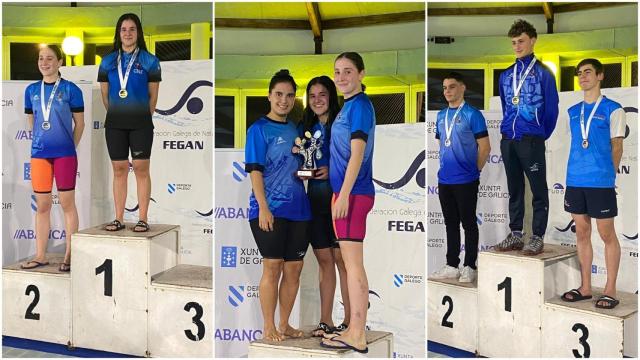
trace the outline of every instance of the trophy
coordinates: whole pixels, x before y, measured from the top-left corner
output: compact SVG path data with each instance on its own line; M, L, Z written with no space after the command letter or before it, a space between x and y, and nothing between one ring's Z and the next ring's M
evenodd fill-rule
M320 160L322 157L322 153L320 148L322 145L321 132L320 130L316 130L313 135L308 131L305 132L303 138L297 137L295 140L295 145L292 150L293 154L298 154L302 156L304 160L301 168L295 173L300 177L314 177L317 169L316 164L316 160Z

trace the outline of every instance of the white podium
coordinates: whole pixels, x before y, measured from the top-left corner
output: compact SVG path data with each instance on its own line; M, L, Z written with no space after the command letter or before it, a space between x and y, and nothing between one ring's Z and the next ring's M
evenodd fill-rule
M149 295L149 330L148 339L149 357L213 357L213 336L214 330L212 321L214 309L212 305L212 267L187 265L179 265L152 277Z
M388 332L376 331L367 331L366 333L369 351L367 354L361 354L352 350L340 349L331 349L325 348L320 346L321 338L310 336L311 328L305 328L305 337L298 339L287 339L281 342L274 342L262 339L251 342L249 346L248 358L262 358L266 357L275 358L297 358L306 357L341 358L389 358L393 357L393 334Z
M477 283L461 283L456 279L450 279L440 280L428 279L427 283L428 289L428 309L428 338L433 341L477 354L478 326L478 294Z
M480 355L488 357L540 357L542 340L541 323L542 310L545 300L561 294L580 283L579 266L575 249L557 245L545 244L544 252L536 256L523 256L520 251L501 252L489 251L479 253L478 263L478 351Z
M47 254L47 259L50 264L46 266L28 270L21 269L20 265L27 260L3 268L2 281L3 285L2 292L3 296L2 317L2 334L5 335L67 345L71 345L71 279L69 273L58 272L58 268L63 259L63 254Z
M628 356L637 358L638 332L638 306L637 295L618 291L616 297L621 302L616 308L609 310L595 308L596 298L602 294L602 289L593 287L593 299L575 302L566 302L557 297L552 298L544 305L542 315L542 357L562 357L566 358L579 357L608 358Z
M151 276L177 265L180 233L179 226L173 225L152 224L149 232L137 233L132 231L133 224L127 224L127 229L115 232L106 231L102 225L84 230L72 235L72 296L73 346L143 356L148 356L147 340L148 318L148 309L147 292L150 285Z

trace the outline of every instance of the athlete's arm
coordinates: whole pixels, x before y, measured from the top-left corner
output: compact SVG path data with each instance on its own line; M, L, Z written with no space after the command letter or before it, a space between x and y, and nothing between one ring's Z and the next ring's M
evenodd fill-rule
M476 139L478 146L478 151L477 164L478 170L482 170L483 166L485 165L491 149L489 137L486 136L481 138Z
M109 104L108 96L109 90L109 83L107 82L100 82L101 95L103 104L105 108L105 110L108 110Z
M345 176L342 187L332 209L332 215L333 219L338 219L347 217L349 196L354 185L363 162L366 143L362 138L357 138L351 140L350 144L351 148L351 155L346 168Z
M76 113L72 113L73 121L74 119L74 124L73 137L75 146L77 147L79 143L83 133L85 126L84 117L84 113L82 112L74 112Z
M545 136L545 140L551 136L556 126L559 110L558 103L559 105L559 98L554 75L550 72L543 72L547 75L543 77L543 92L544 110L543 125Z
M151 113L152 117L154 113L156 108L158 97L159 86L159 82L148 82L149 98L150 113Z
M27 114L27 118L28 128L29 130L33 130L34 120L34 116L32 112L31 114Z
M623 151L623 137L617 137L611 139L612 153L612 157L615 171L619 168Z
M258 170L250 171L250 177L252 185L253 192L257 202L259 206L259 227L264 231L272 231L274 219L272 214L268 206L265 193L264 186L264 181L262 172Z

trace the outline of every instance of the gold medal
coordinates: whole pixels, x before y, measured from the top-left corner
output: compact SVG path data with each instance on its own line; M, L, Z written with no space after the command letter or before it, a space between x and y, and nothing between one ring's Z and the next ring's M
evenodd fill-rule
M589 145L589 144L588 140L584 139L582 142L582 147L583 149L587 149Z
M513 98L512 96L512 101L511 101L513 105L518 105L520 101L519 98L519 96L514 96Z
M121 89L119 92L119 97L123 99L127 97L128 95L128 93L126 89Z

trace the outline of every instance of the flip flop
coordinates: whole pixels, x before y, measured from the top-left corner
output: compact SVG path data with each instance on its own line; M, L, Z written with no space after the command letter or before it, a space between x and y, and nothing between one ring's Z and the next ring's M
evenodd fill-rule
M582 295L578 289L572 289L572 290L565 292L561 297L562 300L566 302L573 302L590 299L592 298L592 295ZM571 295L571 298L567 297L567 295Z
M603 295L598 298L595 305L596 308L605 309L612 309L616 307L619 303L619 300L616 299L607 295ZM605 302L605 305L600 305L599 303L601 302Z
M332 340L336 337L340 336L342 334L335 332L328 334L324 334L322 335L323 339Z
M61 263L58 269L61 272L69 272L71 269L70 264L66 263L62 262L64 263Z
M146 232L150 230L148 223L144 221L140 220L133 228L133 231L136 232ZM143 230L137 230L135 229L139 227L143 228Z
M312 337L322 337L326 334L331 334L333 333L332 328L325 323L324 322L320 322L316 328L312 332Z
M339 339L334 338L330 340L333 341L342 345L343 346L339 346L327 344L323 342L320 343L321 346L326 348L335 349L340 349L351 350L355 351L359 353L366 354L368 353L368 346L363 349L359 349Z
M335 327L332 329L334 333L337 332L341 332L345 331L348 327L348 324L347 324L343 322L339 326Z
M25 264L21 264L21 269L25 269L25 270L38 268L39 267L49 265L49 262L41 262L33 260L32 260L30 261L29 261ZM34 263L37 265L29 266L27 265L31 264Z
M125 228L125 225L118 220L116 219L111 222L107 224L104 228L104 230L113 232L121 230ZM115 226L115 228L110 228L110 226Z

